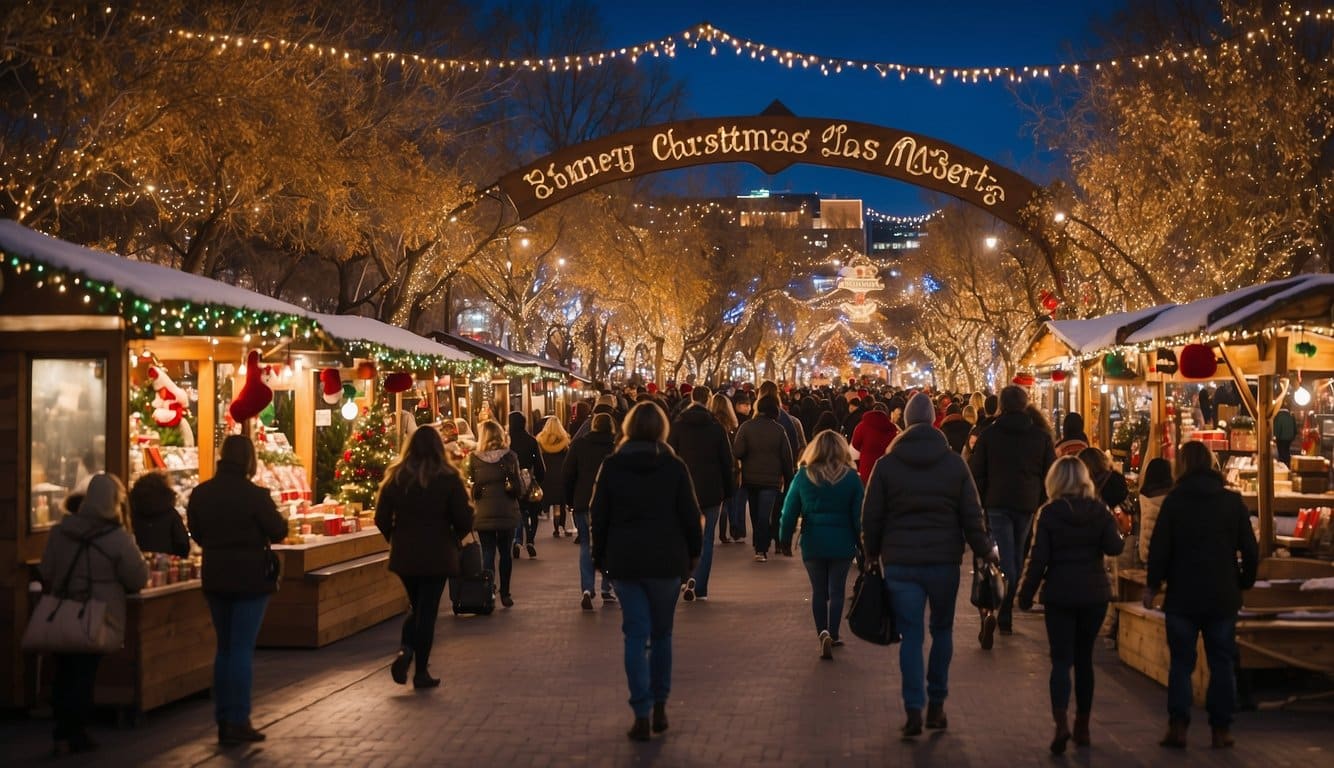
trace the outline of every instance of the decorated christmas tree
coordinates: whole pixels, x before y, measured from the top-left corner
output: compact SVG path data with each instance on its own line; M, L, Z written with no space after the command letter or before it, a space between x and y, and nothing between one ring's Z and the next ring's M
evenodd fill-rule
M368 508L374 504L376 494L386 468L397 455L394 433L386 424L386 415L378 404L356 420L353 424L334 472L333 484L339 499L346 503L359 503Z
M824 344L820 352L820 361L821 367L835 371L841 376L846 374L850 368L850 354L849 349L841 333L836 331Z

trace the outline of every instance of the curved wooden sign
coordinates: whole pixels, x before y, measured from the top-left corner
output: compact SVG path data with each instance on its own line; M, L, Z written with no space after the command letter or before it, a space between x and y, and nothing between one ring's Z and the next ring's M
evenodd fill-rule
M736 162L749 163L773 175L797 163L843 168L899 180L959 198L1023 230L1029 230L1020 212L1039 194L1039 187L1019 174L951 144L898 129L850 121L782 115L696 119L632 130L563 149L503 176L497 184L523 218L599 185L652 173L700 165Z

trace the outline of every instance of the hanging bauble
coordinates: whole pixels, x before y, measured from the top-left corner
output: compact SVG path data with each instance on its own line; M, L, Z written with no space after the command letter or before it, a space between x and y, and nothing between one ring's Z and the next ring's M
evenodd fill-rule
M1060 383L1065 381L1067 377L1067 373L1063 370L1059 369L1054 369L1050 375L1051 381L1055 383Z
M1055 295L1048 291L1042 290L1039 295L1039 300L1042 307L1049 312L1054 312L1059 305L1060 301Z
M1155 370L1160 373L1166 375L1172 375L1176 373L1178 369L1178 361L1175 352L1169 348L1161 348L1156 351L1155 358Z
M412 388L413 384L413 379L412 374L403 372L389 373L385 379L384 388L386 393L393 394L400 393Z
M1301 355L1309 358L1314 357L1317 351L1317 346L1308 341L1301 341L1295 345L1295 351Z
M1104 355L1102 362L1105 375L1111 376L1122 376L1126 374L1127 370L1127 365L1124 355L1118 352L1112 352Z
M1209 345L1195 343L1184 346L1179 357L1179 367L1181 375L1187 379L1208 379L1214 376L1218 367L1216 358L1213 350Z
M1013 378L1012 383L1019 386L1026 387L1032 386L1035 382L1035 377L1030 373L1020 373Z
M370 361L363 361L357 365L356 372L356 377L361 380L370 380L376 378L376 367L374 363Z

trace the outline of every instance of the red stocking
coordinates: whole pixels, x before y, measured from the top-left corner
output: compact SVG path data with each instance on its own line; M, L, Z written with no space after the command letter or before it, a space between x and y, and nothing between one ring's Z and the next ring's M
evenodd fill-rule
M248 356L246 364L246 379L244 385L229 407L229 415L239 423L256 416L272 401L273 395L272 391L262 380L263 372L260 365L259 352L251 351Z

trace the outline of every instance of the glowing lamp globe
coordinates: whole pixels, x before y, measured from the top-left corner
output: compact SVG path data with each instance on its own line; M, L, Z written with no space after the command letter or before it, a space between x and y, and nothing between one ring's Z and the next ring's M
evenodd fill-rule
M357 403L353 400L348 400L341 406L340 413L345 420L352 421L358 416L359 410Z
M1298 406L1305 407L1311 402L1312 396L1311 392L1304 387L1299 387L1293 394L1293 400Z

